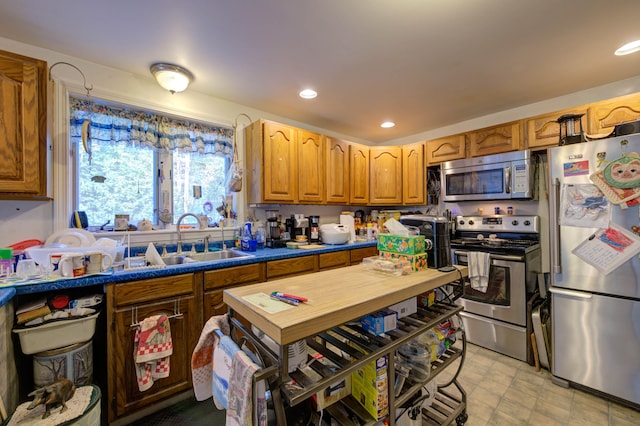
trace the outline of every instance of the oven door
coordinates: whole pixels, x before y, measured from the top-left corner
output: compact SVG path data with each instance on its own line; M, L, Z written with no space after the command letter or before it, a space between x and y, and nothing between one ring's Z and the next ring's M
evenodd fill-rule
M463 306L465 311L486 317L503 321L522 326L526 326L526 289L524 256L490 254L490 267L487 292L483 293L472 288L468 279L465 280L463 296L459 300L459 304ZM466 251L453 249L453 264L468 266L468 256Z

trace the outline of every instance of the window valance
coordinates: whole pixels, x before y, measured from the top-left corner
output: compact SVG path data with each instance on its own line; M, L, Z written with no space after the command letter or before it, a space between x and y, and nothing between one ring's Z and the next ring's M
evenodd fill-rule
M90 140L115 143L123 143L139 146L144 146L161 151L172 151L176 150L201 153L222 155L229 158L233 158L233 129L219 126L205 125L201 123L178 119L151 112L136 110L126 107L116 107L90 100L70 97L70 130L72 138L81 138L83 124L88 120Z

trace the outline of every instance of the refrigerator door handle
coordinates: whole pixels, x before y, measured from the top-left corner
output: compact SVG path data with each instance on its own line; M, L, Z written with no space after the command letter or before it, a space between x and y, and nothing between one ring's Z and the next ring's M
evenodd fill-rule
M563 296L574 298L583 299L587 300L592 298L594 296L590 293L563 289L552 287L549 290L551 293Z
M559 275L562 271L560 252L560 227L558 217L558 201L560 197L560 182L557 177L552 183L552 190L549 198L550 224L550 231L551 235L550 248L552 264L552 272Z

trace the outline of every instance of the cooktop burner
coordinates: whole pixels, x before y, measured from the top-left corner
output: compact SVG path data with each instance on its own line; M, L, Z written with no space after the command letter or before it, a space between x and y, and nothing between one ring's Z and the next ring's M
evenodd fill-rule
M527 253L540 247L539 222L538 216L507 216L498 215L494 216L457 216L456 221L456 231L451 243L451 248L506 254L512 253L517 254Z

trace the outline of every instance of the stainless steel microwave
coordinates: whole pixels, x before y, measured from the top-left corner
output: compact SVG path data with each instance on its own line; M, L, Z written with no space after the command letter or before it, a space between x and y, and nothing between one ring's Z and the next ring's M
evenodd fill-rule
M529 150L523 150L506 153L445 162L441 164L441 193L445 202L469 201L476 200L526 199L534 198L535 188L534 181L534 164Z

